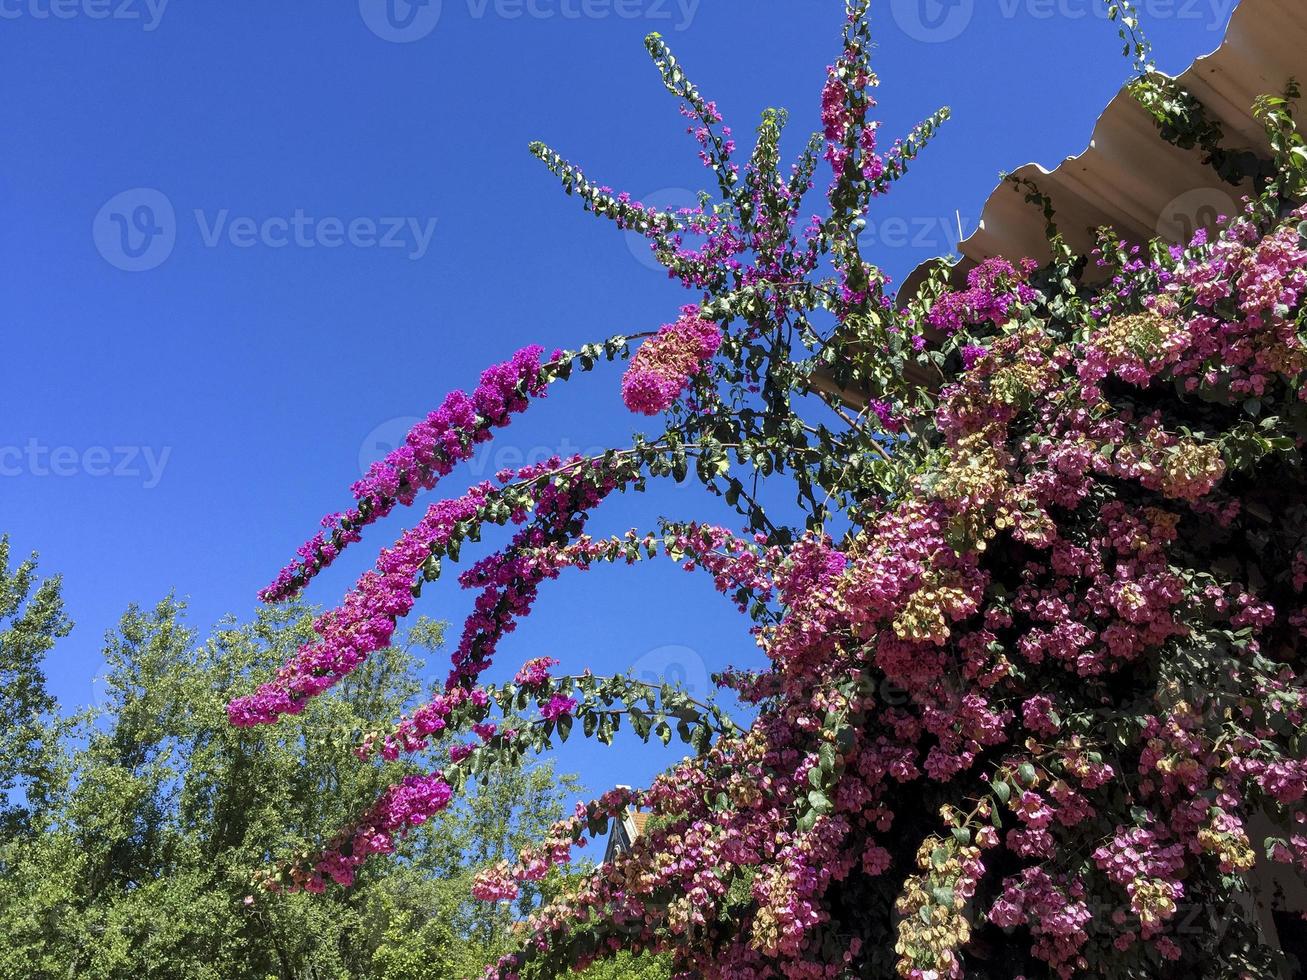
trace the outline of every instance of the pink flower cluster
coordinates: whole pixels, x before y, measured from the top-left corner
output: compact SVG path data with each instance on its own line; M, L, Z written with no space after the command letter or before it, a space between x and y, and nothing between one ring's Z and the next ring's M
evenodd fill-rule
M687 307L679 320L661 327L655 336L644 342L633 358L622 382L622 400L632 412L648 415L656 415L670 408L686 387L690 378L701 369L702 364L716 353L722 341L720 326L699 317L694 307Z
M948 336L972 325L1002 326L1008 321L1017 305L1033 303L1038 293L1026 281L1037 265L1031 260L1024 260L1019 269L1001 257L988 258L968 272L966 290L945 293L932 308L928 321L931 326Z
M988 919L996 925L1006 929L1028 924L1035 939L1032 953L1047 963L1055 975L1064 980L1069 980L1089 965L1080 952L1089 938L1085 928L1093 916L1085 903L1083 886L1058 882L1038 867L1027 869L1017 876L1007 879L1002 896L989 908Z
M514 682L522 687L531 688L537 688L547 682L550 676L550 669L560 662L550 657L542 657L528 661L515 675Z
M865 181L874 184L886 173L886 161L877 151L879 120L869 119L869 113L877 104L870 91L879 85L878 77L861 64L856 50L846 53L845 59L828 69L828 76L821 95L821 115L826 143L826 158L835 173L837 185L851 167Z
M1152 269L1166 289L1146 298L1147 313L1109 319L1088 340L1078 375L1088 385L1087 398L1097 396L1100 381L1111 373L1132 384L1146 388L1156 377L1178 379L1186 391L1242 397L1259 397L1279 378L1293 378L1307 369L1307 348L1288 312L1296 308L1307 289L1307 252L1295 223L1307 219L1306 206L1272 234L1263 236L1250 220L1238 220L1222 231L1216 241L1196 255L1175 254L1170 265L1155 264Z
M428 776L410 776L388 790L369 812L327 849L312 869L293 869L290 886L292 890L301 888L311 892L322 892L328 879L347 886L353 882L357 868L371 856L393 853L395 837L407 829L419 826L447 807L453 796L453 791L438 772Z

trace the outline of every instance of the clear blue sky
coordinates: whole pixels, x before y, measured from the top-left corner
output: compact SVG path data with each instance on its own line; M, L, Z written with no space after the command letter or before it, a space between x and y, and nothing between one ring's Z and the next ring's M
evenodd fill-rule
M75 632L49 659L50 686L69 708L94 700L102 636L129 602L152 603L171 589L190 599L193 622L204 629L226 612L249 616L255 596L327 511L341 508L361 467L453 387L471 387L482 367L529 342L559 347L658 326L685 298L609 225L581 212L525 149L541 138L603 181L660 205L679 205L708 177L640 42L658 29L745 144L764 106L790 107L792 149L816 126L823 70L836 54L843 6L835 0L446 0L412 8L403 0L268 3L249 0L0 0L0 309L5 347L0 437L0 524L19 554L38 549L45 572L62 572ZM878 0L882 116L890 138L945 103L955 116L906 180L871 213L872 255L896 277L954 245L955 210L969 235L998 172L1034 160L1049 165L1084 147L1095 119L1129 71L1098 0ZM592 572L545 585L536 614L501 648L504 667L543 653L602 672L682 666L689 678L757 658L744 623L704 578L659 565ZM622 442L637 423L621 407L616 368L557 387L446 489L520 461L521 455ZM1161 67L1176 70L1218 43L1232 0L1146 0ZM616 499L594 524L601 531L653 526L658 515L720 519L722 513L692 489ZM561 759L594 789L646 780L667 755L569 745ZM308 593L317 602L334 602L400 525L390 520ZM424 595L420 611L460 623L471 598L448 581Z

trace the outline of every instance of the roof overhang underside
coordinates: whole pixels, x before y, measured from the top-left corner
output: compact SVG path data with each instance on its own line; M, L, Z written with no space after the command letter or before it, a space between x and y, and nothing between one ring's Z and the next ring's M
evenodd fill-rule
M1176 148L1162 139L1153 120L1124 88L1099 117L1087 149L1050 170L1032 162L1015 171L1013 176L1033 180L1056 208L1058 227L1070 245L1083 255L1093 247L1093 232L1100 227L1112 227L1126 240L1142 243L1156 236L1176 244L1188 239L1197 227L1212 227L1218 216L1234 214L1251 184L1236 187L1222 181L1198 151ZM1270 155L1266 135L1250 111L1258 95L1281 93L1290 77L1307 84L1307 4L1302 0L1240 0L1220 46L1176 77L1181 87L1195 96L1224 131L1226 148ZM969 270L988 257L1049 259L1043 215L1006 181L990 193L977 231L958 245L962 256L951 268L951 277L960 284ZM934 266L946 260L934 259L918 267L904 280L899 298L910 297Z

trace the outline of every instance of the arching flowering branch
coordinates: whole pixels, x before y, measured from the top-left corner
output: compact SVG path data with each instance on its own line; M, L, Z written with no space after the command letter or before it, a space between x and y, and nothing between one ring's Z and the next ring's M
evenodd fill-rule
M281 571L275 581L260 593L260 598L273 603L295 596L319 570L328 566L347 545L361 538L361 529L387 515L396 504L410 505L420 491L429 490L460 461L470 459L475 445L490 438L492 429L507 425L512 415L525 410L529 398L544 394L546 380L540 365L541 347L528 347L518 352L510 362L486 370L476 391L470 396L459 390L449 393L440 407L419 423L406 435L405 443L371 466L367 474L351 488L358 505L345 513L328 515L322 522L324 529L298 550L299 559Z
M351 488L358 505L347 512L324 516L321 531L297 550L298 559L282 570L274 581L259 593L261 600L274 603L294 597L350 543L360 540L362 529L389 514L396 505L410 506L419 493L431 489L460 462L472 458L475 446L492 438L494 429L508 425L512 416L525 410L530 399L543 396L550 381L569 378L574 364L590 370L601 352L609 359L626 355L628 338L619 336L599 345L588 345L578 353L557 351L549 363L541 365L542 347L524 347L509 361L485 370L478 388L470 395L458 390L449 393L440 407L414 426L400 446L372 465L366 475Z
M610 490L638 476L638 466L625 453L610 463L577 457L565 463L556 459L499 476L500 487L486 481L471 488L463 496L433 503L422 520L380 555L375 568L364 574L339 607L321 616L315 624L318 640L302 648L278 673L277 677L249 696L233 700L228 709L229 720L240 726L270 723L283 714L300 712L309 700L355 670L370 655L388 645L398 620L408 614L421 591L421 582L439 579L442 558L458 558L463 540L478 538L483 524L522 524L534 508L556 536L589 507L599 502ZM452 687L472 681L486 665L494 644L474 646L465 632L448 685ZM484 563L474 573L486 574L490 566Z
M701 161L716 173L723 198L731 197L738 179L738 169L730 161L735 149L729 126L719 132L716 127L723 121L714 102L706 101L686 75L660 34L654 32L646 38L645 45L659 72L668 91L683 102L683 114L693 122L692 132L701 147Z
M440 578L442 558L458 559L464 540L478 540L484 525L524 524L533 511L539 515L535 524L523 531L506 551L476 564L464 578L464 585L483 587L478 607L466 625L446 687L470 686L489 663L499 636L516 616L528 610L538 583L557 570L522 553L552 541L561 544L582 532L585 512L618 487L643 484L643 472L668 473L683 465L687 455L704 451L698 446L639 443L636 447L595 458L556 459L498 475L499 486L483 481L459 497L432 503L423 519L380 555L374 569L364 574L338 607L321 616L314 625L319 639L305 646L255 693L234 699L227 708L230 722L243 727L274 722L280 715L300 713L311 698L327 690L358 668L368 657L389 644L398 620L409 613L424 583ZM430 732L407 733L418 738Z
M449 765L429 774L412 774L386 789L372 808L330 840L318 854L306 853L261 875L260 885L271 891L321 891L330 882L351 885L359 867L372 857L392 854L400 837L447 808L468 783L495 767L515 764L528 752L539 753L567 740L578 722L585 735L610 745L625 721L642 742L656 737L666 745L675 736L702 753L714 739L739 731L719 706L697 701L671 685L654 686L622 675L603 678L588 674L553 678L548 671L557 662L542 658L526 664L511 684L455 691L443 701L448 729L474 732L476 741L449 744ZM540 714L532 721L521 721L522 713L534 705ZM368 735L359 754L370 754L376 735ZM497 710L501 721L491 720Z
M565 567L585 569L600 561L634 563L644 554L653 557L660 549L689 570L702 565L713 574L720 592L731 594L742 612L749 608L756 619L766 614L764 603L772 583L764 562L781 560L775 548L763 559L751 548L720 528L672 527L660 538L650 535L639 538L633 531L622 537L595 542L583 533L569 543L555 530L553 543L538 525L520 533L508 550L481 562L462 577L464 586L486 585L464 627L461 642L453 657L455 664L444 692L400 721L393 730L383 735L371 734L365 741L364 758L375 749L388 759L427 748L431 738L453 727L449 717L466 700L466 692L480 670L469 670L467 664L487 665L500 639L513 629L515 621L528 613L540 582L556 577Z

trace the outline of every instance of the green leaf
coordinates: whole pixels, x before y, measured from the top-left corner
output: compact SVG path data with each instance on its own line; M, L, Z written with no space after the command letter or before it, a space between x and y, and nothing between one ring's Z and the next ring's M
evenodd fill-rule
M819 750L819 764L822 772L829 775L834 772L837 762L837 758L834 746L829 743L824 743Z
M834 807L827 795L821 790L813 789L807 795L807 799L814 812L824 815L833 811Z

